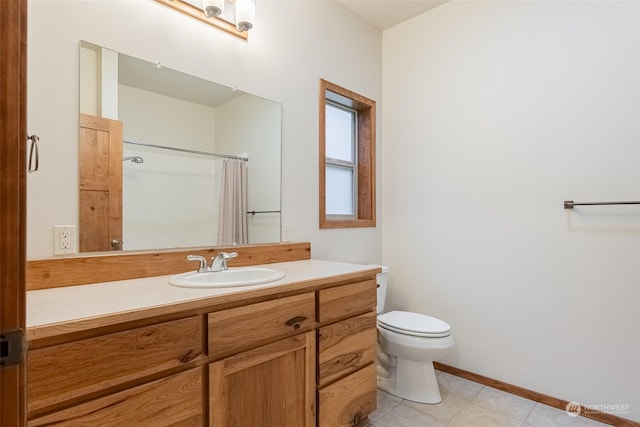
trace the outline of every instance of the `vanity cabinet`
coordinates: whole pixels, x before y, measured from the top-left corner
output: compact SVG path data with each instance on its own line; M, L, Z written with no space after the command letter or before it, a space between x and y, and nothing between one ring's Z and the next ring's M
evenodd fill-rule
M352 426L364 419L376 407L376 285L372 271L345 278L339 275L261 292L247 292L234 299L223 297L200 300L173 310L150 316L142 311L139 317L122 322L107 321L88 329L75 329L31 341L27 357L28 426L66 425L107 426L200 426L223 427L269 426L278 427L331 427Z

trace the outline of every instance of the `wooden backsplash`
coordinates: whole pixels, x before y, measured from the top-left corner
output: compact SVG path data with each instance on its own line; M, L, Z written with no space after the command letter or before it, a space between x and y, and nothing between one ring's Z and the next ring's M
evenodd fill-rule
M222 248L204 248L116 254L96 254L84 256L27 261L26 290L34 290L129 279L182 273L197 269L197 263L185 260L188 254L200 255L209 260L216 254L222 251L239 253L237 257L229 261L229 266L234 267L309 259L311 255L310 243L284 243Z

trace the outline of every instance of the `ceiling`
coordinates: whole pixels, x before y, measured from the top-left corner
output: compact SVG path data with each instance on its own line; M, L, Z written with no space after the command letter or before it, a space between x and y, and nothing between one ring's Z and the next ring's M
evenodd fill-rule
M449 0L338 0L339 2L376 28L384 30L421 14L442 4Z

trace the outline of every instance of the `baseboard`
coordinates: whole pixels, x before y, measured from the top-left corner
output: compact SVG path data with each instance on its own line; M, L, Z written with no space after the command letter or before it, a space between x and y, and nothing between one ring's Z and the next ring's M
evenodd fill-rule
M482 384L503 391L563 410L566 410L567 406L570 402L510 384L491 378L453 367L438 362L434 362L434 367L438 370ZM640 423L636 422L610 414L593 410L585 407L581 407L580 416L618 427L640 427Z

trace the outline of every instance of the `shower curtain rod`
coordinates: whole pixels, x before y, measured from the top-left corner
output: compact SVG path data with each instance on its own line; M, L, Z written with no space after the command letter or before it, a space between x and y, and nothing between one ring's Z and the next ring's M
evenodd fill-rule
M246 157L230 155L213 153L187 149L157 145L153 144L143 143L128 141L124 140L123 142L129 144L141 146L146 147L162 149L187 153L203 155L222 158L238 160L245 161L250 160Z

